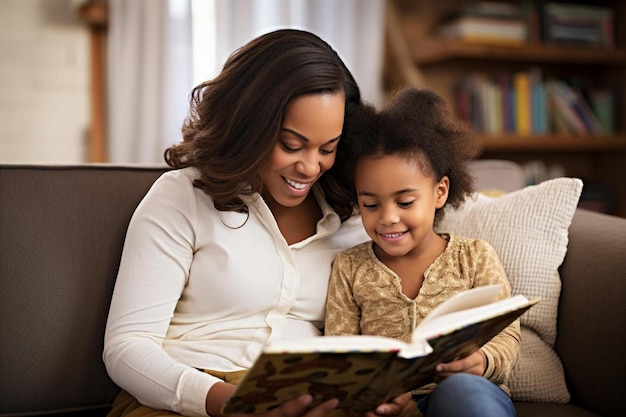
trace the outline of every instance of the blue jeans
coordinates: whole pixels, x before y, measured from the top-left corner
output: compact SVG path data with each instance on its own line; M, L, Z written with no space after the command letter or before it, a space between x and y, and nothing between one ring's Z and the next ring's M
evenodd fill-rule
M512 401L505 391L487 379L469 374L456 374L443 380L432 393L417 399L417 407L426 417L491 417L515 417L516 413Z

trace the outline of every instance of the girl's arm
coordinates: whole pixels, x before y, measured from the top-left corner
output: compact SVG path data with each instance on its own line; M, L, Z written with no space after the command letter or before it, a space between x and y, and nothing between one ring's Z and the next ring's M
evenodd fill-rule
M455 373L470 373L485 377L497 384L505 383L511 370L517 359L520 347L520 327L518 318L487 343L479 350L467 356L456 361L437 365L437 381ZM494 284L502 284L502 291L498 299L508 298L511 294L511 288L505 272L495 251L488 243L482 240L474 240L472 249L474 256L473 262L474 278L473 287Z
M333 263L329 285L326 306L324 335L357 335L361 333L360 328L360 309L354 300L352 289L353 278L350 258L339 253Z

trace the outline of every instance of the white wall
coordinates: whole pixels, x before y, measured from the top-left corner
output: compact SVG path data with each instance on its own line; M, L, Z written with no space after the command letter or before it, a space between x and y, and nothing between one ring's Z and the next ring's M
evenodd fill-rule
M86 25L79 22L69 0L0 0L0 163L69 163L84 162L89 114L89 34Z

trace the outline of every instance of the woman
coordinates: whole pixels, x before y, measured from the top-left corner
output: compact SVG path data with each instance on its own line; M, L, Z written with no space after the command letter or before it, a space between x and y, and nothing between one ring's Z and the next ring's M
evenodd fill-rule
M343 126L352 109L362 105L359 89L348 69L329 45L311 33L295 30L280 30L258 37L231 55L219 76L193 89L190 114L183 127L184 141L166 150L165 159L174 169L158 179L135 211L128 230L107 324L103 357L111 378L123 389L110 415L169 415L154 410L167 410L186 415L219 415L221 406L268 340L319 335L323 326L325 301L331 262L337 252L367 239L350 199L349 184L331 168L342 160ZM334 399L310 410L306 409L312 398L306 394L272 411L268 416L323 416L337 405ZM408 405L410 396L406 395L378 407L378 414L398 414Z

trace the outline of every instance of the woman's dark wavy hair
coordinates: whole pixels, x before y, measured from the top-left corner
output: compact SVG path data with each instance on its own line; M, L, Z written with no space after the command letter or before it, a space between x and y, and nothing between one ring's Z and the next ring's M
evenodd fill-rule
M448 198L443 208L436 210L435 223L442 220L445 206L458 207L473 191L473 179L469 171L468 163L480 155L481 147L473 130L464 122L452 115L443 99L432 91L410 87L405 87L397 92L387 105L378 114L372 106L364 106L358 109L356 113L347 123L344 130L352 139L347 150L351 160L343 166L343 174L351 181L353 193L352 198L356 201L356 193L354 187L355 164L362 158L395 155L415 160L424 172L438 181L447 176L450 181Z
M312 33L293 29L282 29L259 36L233 53L226 62L220 74L213 79L202 83L193 89L190 98L190 112L182 127L183 141L166 149L164 157L168 165L175 168L196 167L201 174L194 184L212 197L217 210L248 213L248 207L239 196L260 193L263 185L259 174L264 163L269 159L279 135L288 104L296 97L307 94L344 93L346 102L345 120L349 120L351 112L362 104L359 87L344 63L330 45ZM345 178L341 178L333 167L318 180L325 192L327 201L344 221L352 215L355 207L351 197L349 185ZM349 138L343 135L337 150L336 162L345 160L343 149Z

